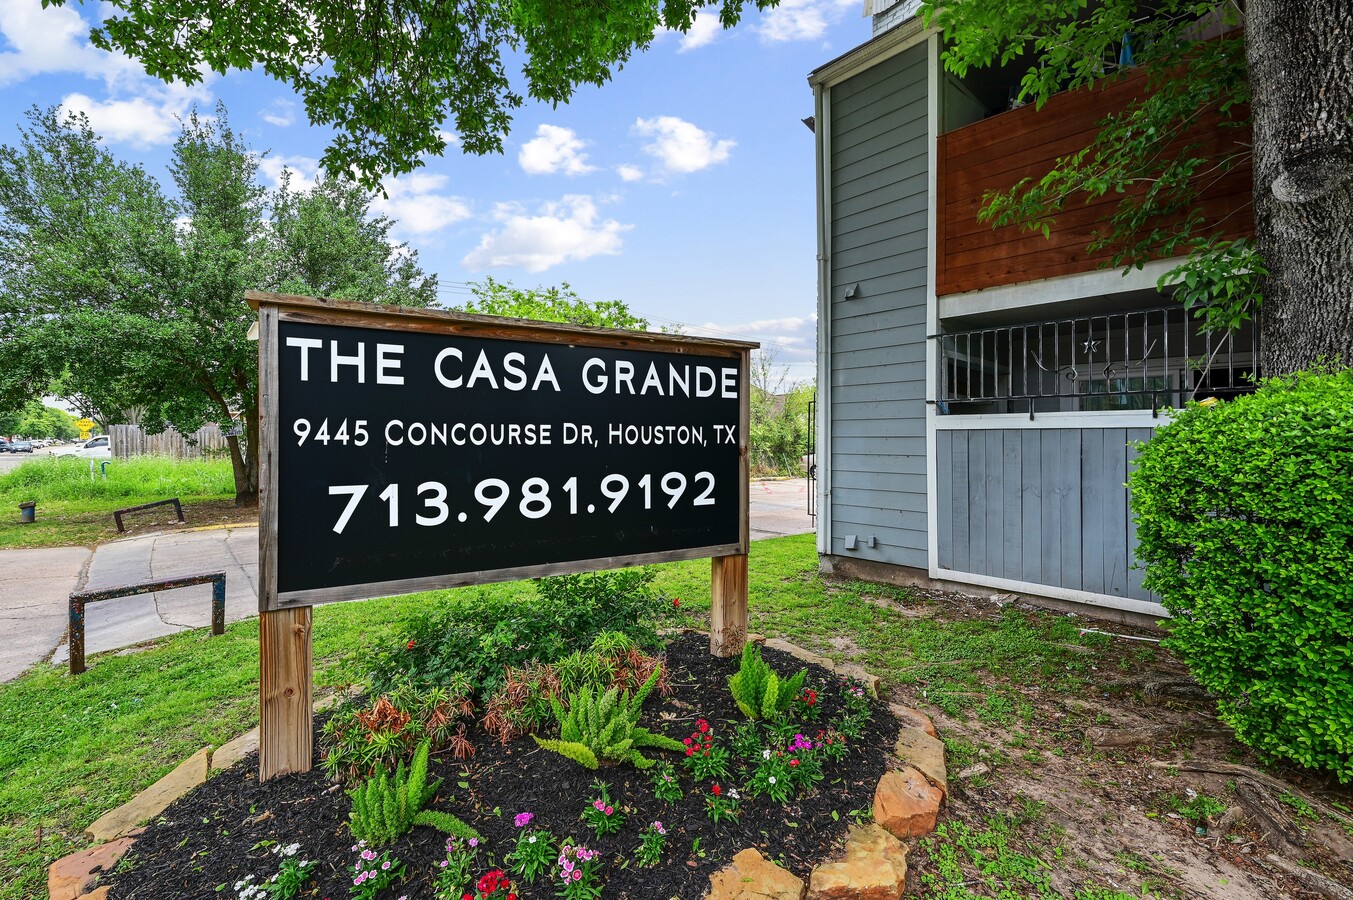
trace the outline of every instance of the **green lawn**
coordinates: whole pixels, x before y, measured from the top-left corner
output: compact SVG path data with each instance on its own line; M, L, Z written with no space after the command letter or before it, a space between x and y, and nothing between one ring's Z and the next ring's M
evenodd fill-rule
M257 624L248 620L231 626L223 637L210 638L204 630L180 634L133 655L104 654L91 658L89 671L73 679L61 669L40 666L0 691L0 900L44 896L46 867L56 858L87 845L79 832L105 811L119 805L206 744L219 744L257 723ZM828 655L849 641L858 661L894 685L915 685L940 708L983 715L1004 710L1018 716L1017 693L1004 694L1000 683L1040 684L1051 690L1077 690L1100 657L1101 636L1083 635L1064 617L1007 610L995 621L906 614L934 603L915 599L906 590L823 579L818 573L812 534L754 543L751 554L749 603L753 630L781 636ZM510 597L534 590L527 582L316 607L314 641L317 688L345 685L360 678L365 650L399 639L402 622L431 603L452 602L470 592L503 592ZM706 624L709 606L709 561L660 566L656 587L681 599L681 609L690 624Z
M232 500L235 494L231 465L228 459L178 460L156 456L110 461L106 469L106 480L96 460L92 479L90 460L67 456L41 456L0 475L0 549L88 545L117 536L111 513L115 510L178 496L185 507L197 502ZM28 501L37 502L37 521L19 525L18 503Z

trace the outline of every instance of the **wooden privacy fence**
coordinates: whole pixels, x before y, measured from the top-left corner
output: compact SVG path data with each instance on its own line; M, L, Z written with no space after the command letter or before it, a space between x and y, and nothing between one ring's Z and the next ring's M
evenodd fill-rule
M140 427L131 425L114 425L108 428L114 457L121 458L143 455L163 455L181 458L193 458L216 452L224 452L228 440L216 424L209 424L187 436L171 428L157 434L146 434Z

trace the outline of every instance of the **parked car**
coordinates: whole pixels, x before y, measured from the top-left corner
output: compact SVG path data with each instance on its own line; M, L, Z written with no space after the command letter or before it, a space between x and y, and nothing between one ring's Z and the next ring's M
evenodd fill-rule
M34 449L33 444L29 441L16 441L11 443L11 452L18 453L32 453Z
M109 436L103 435L92 438L76 451L76 455L82 458L99 459L111 459L112 455Z
M12 452L12 448L10 442L6 439L0 437L0 453L7 452Z

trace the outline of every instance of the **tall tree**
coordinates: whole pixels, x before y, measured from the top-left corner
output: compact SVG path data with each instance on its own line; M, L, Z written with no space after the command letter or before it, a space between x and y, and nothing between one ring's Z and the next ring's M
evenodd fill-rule
M84 117L61 119L56 110L32 111L17 147L0 146L0 355L8 361L0 375L0 403L27 399L54 385L105 426L133 406L151 430L168 424L188 433L207 421L239 421L243 433L229 438L238 503L252 503L257 497L257 345L246 338L254 317L242 300L246 289L287 289L344 298L427 306L435 301L435 278L423 276L413 252L385 241L393 222L367 216L368 205L352 187L326 183L298 193L284 185L270 196L258 182L258 159L230 127L224 107L211 119L190 115L176 144L170 171L177 195L171 198L139 167L119 161L103 148Z
M664 26L686 31L703 5L728 28L737 23L747 2L763 10L779 0L613 0L607 3L576 3L551 0L377 0L356 4L343 0L283 4L273 0L112 0L107 6L126 15L112 14L92 34L95 45L137 58L153 76L169 81L199 82L204 70L261 69L303 97L311 123L333 127L335 135L322 160L330 173L356 171L362 184L375 189L382 175L406 173L421 165L424 154L444 152L443 122L452 119L465 151L473 153L501 152L512 114L526 96L555 105L568 101L579 84L603 84L637 51L645 50ZM521 78L516 85L508 73L505 56L521 59ZM44 0L63 6L68 0Z
M1234 328L1260 305L1261 369L1271 375L1308 367L1323 358L1353 363L1353 0L1224 0L1098 0L929 0L924 14L944 31L947 67L961 75L971 68L1031 59L1021 84L1021 98L1040 104L1057 91L1144 70L1150 90L1143 99L1106 118L1096 139L1084 151L1061 160L1047 175L992 198L983 215L997 224L1020 222L1036 227L1073 198L1123 195L1098 244L1117 248L1116 264L1139 265L1147 259L1188 254L1188 261L1164 279L1210 328ZM1207 175L1235 164L1236 158L1208 158L1187 137L1190 126L1205 114L1217 115L1225 125L1253 124L1254 242L1217 240L1206 233L1206 221L1189 209ZM1158 224L1167 216L1177 217L1174 226Z
M631 312L627 304L622 301L587 301L576 293L566 281L558 287L522 289L487 278L483 282L470 284L474 299L457 308L464 312L550 322L643 331L649 330L650 321Z

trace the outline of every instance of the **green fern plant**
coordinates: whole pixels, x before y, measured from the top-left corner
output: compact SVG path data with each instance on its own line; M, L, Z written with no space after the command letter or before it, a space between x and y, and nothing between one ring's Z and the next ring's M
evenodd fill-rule
M776 719L783 715L793 701L800 693L807 676L806 667L787 680L781 681L776 673L762 658L759 646L751 641L744 643L739 672L729 677L729 684L733 697L739 708L750 719Z
M614 687L603 693L587 684L571 697L567 708L556 698L551 698L551 706L560 728L560 739L554 740L531 735L541 747L558 753L590 769L597 769L601 762L628 762L640 769L647 769L655 763L638 752L639 747L683 751L685 746L671 738L651 732L637 725L645 701L658 681L660 670L655 670L632 697Z
M417 825L431 826L465 840L480 836L463 821L447 813L424 809L441 783L440 778L428 784L428 760L431 742L425 740L419 746L410 765L400 762L392 778L384 768L348 792L352 805L349 825L353 836L374 846L388 845Z

